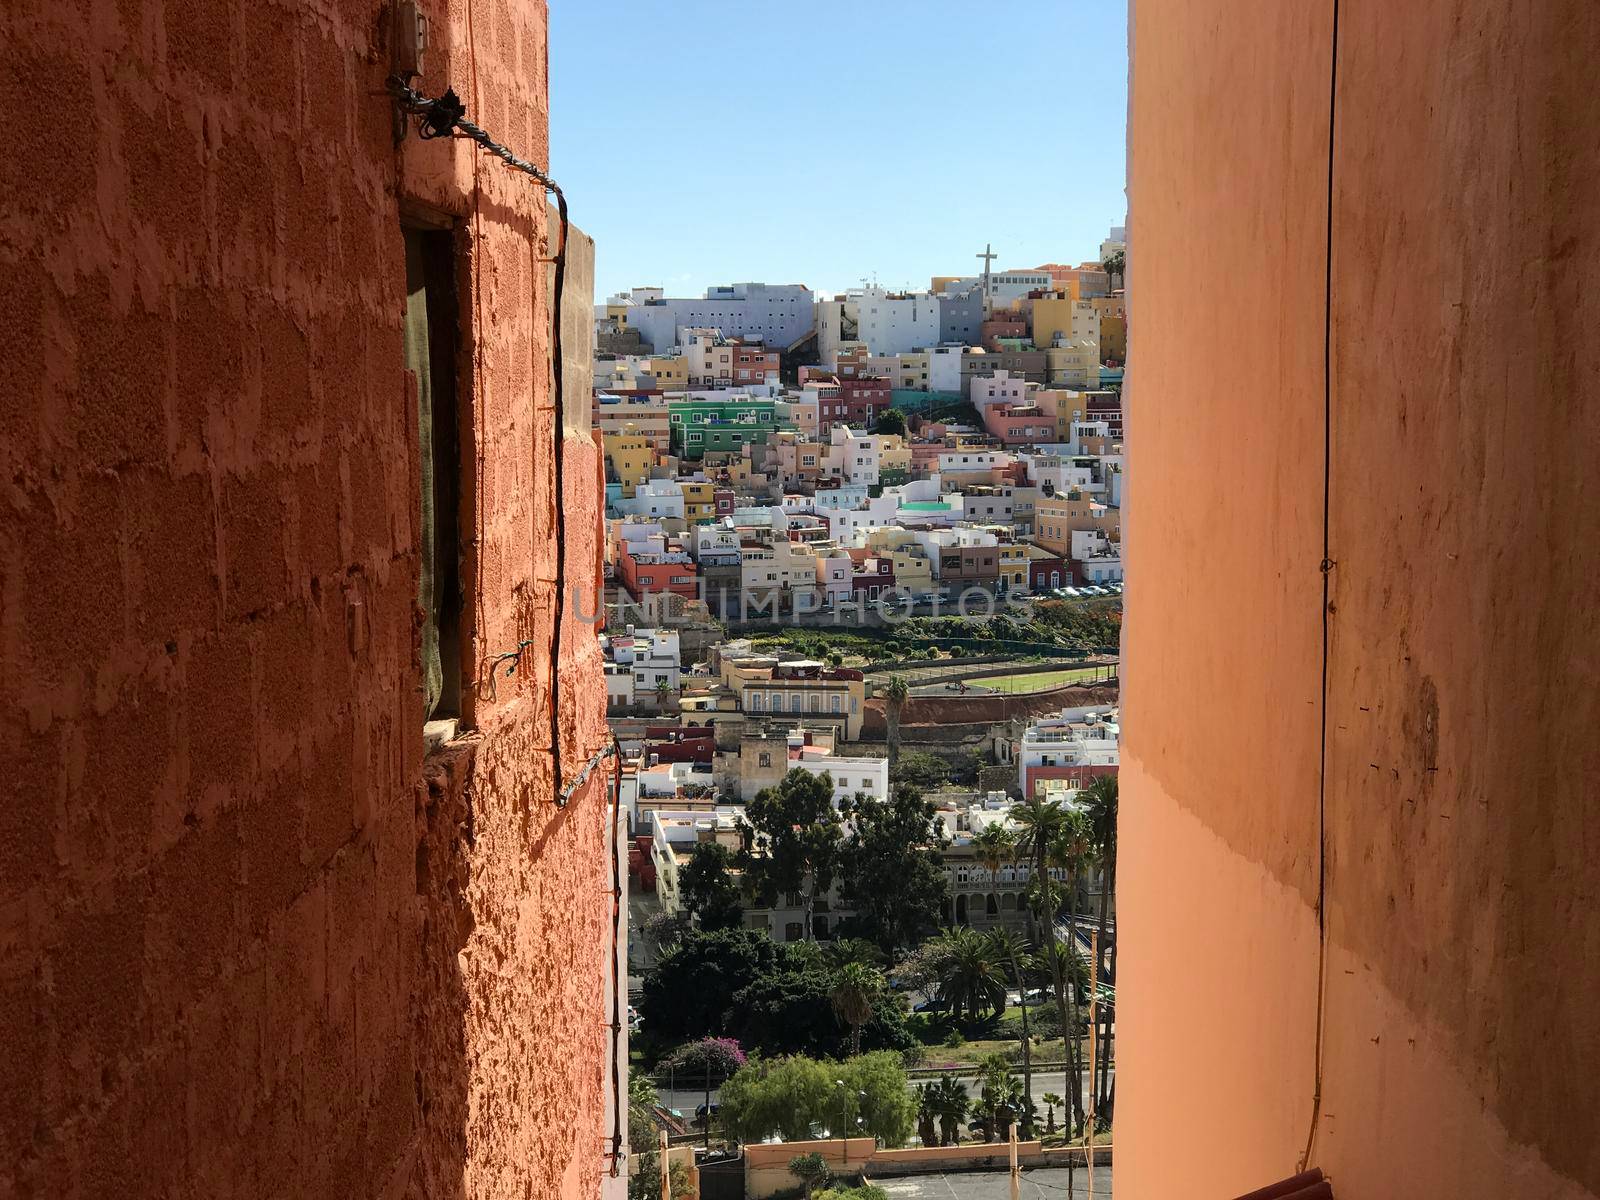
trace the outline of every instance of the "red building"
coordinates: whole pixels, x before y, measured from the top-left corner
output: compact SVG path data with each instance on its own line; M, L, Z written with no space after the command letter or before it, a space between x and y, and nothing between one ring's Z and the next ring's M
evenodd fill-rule
M1064 559L1057 556L1029 558L1029 579L1031 591L1039 592L1048 591L1065 586L1071 582L1071 571Z
M852 586L853 598L858 601L874 601L894 587L894 571L891 559L882 557L864 557L855 561L855 569L852 574ZM853 560L856 553L852 552Z
M758 344L750 344L734 341L732 345L733 359L733 379L736 384L756 384L768 382L777 382L779 367L779 353Z
M673 593L692 600L697 597L697 566L688 554L680 550L630 550L625 543L618 555L617 574L620 583L636 601L647 594Z
M709 726L649 726L645 731L644 760L665 763L677 762L712 763L715 756L715 730Z
M881 378L863 377L859 378L842 378L837 381L839 391L835 404L842 410L844 423L854 426L870 427L891 403L892 395L889 381Z

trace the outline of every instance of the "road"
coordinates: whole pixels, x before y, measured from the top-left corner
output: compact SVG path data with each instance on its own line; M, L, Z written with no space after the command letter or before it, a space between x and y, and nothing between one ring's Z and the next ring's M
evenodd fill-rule
M1009 1172L995 1171L909 1176L897 1179L872 1179L873 1183L884 1190L893 1200L1006 1200L1009 1195ZM1069 1173L1064 1166L1023 1170L1019 1194L1026 1200L1068 1200ZM1112 1166L1099 1164L1095 1170L1094 1200L1112 1197ZM1079 1166L1073 1170L1070 1196L1075 1200L1090 1200L1086 1170Z

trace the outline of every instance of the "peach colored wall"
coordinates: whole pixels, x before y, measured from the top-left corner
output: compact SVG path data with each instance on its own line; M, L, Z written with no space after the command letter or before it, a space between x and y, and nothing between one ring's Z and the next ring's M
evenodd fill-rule
M1585 1197L1600 1194L1600 924L1593 915L1600 863L1587 839L1600 728L1600 502L1588 486L1600 457L1599 200L1600 101L1589 77L1600 12L1576 0L1513 7L1480 0L1409 6L1342 0L1333 164L1330 582L1326 786L1327 951L1322 1099L1312 1158L1333 1174L1339 1196ZM1324 281L1332 8L1245 0L1134 0L1130 113L1129 437L1141 465L1125 523L1130 592L1125 639L1118 1107L1119 1195L1231 1194L1291 1173L1311 1131L1318 961ZM1233 280L1226 305L1196 301L1218 277ZM1218 707L1246 740L1216 738Z
M40 120L17 123L0 172L0 298L10 322L0 394L0 761L8 784L0 831L0 1194L53 1196L595 1196L602 1167L608 910L602 796L596 783L565 812L553 809L548 733L553 497L543 195L462 144L391 142L378 0L336 4L151 1L67 4L22 0L0 14L7 93L34 97ZM460 222L464 394L471 394L465 529L479 551L470 561L469 668L524 638L538 648L473 714L480 731L424 770L413 618L419 543L415 421L402 372L402 198ZM426 88L455 84L476 116L535 161L546 158L546 12L541 0L436 0ZM562 706L569 772L603 740L603 689L594 642L574 624L565 641ZM597 450L581 427L569 431L565 494L572 574L593 585L598 564Z

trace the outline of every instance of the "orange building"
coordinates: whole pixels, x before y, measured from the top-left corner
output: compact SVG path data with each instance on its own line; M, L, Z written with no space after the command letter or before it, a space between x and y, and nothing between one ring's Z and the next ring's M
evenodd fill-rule
M0 27L13 84L40 105L8 147L0 278L10 330L0 455L0 743L7 785L0 826L0 1196L596 1197L624 1182L610 1178L613 909L606 771L562 795L607 737L599 646L577 613L596 607L601 465L589 427L588 340L593 244L575 230L567 245L564 416L552 419L550 267L556 236L543 187L454 139L396 141L385 81L400 45L383 0L322 4L5 5ZM473 115L532 161L547 162L546 5L510 0L478 10L424 0L431 32L418 87L434 96L453 85ZM557 663L550 660L557 578L570 590Z
M1600 12L1592 2L1288 5L1230 0L1139 0L1132 8L1129 441L1139 480L1125 505L1127 568L1119 850L1115 1172L1119 1200L1236 1196L1310 1164L1328 1171L1339 1200L1600 1196L1600 816L1600 491L1595 487L1600 420L1600 93L1592 78Z

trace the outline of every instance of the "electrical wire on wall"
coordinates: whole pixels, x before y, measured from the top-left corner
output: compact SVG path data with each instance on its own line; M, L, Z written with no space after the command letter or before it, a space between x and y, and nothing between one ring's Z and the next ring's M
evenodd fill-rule
M1331 573L1334 567L1331 544L1332 410L1332 314L1334 185L1339 19L1339 0L1332 0L1328 140L1326 181L1325 283L1323 463L1322 553L1319 568L1321 576L1321 670L1319 710L1319 779L1317 807L1317 894L1318 956L1314 1051L1313 1097L1306 1144L1298 1162L1298 1172L1306 1172L1313 1153L1320 1120L1323 1076L1327 953L1327 833L1326 822L1328 726L1327 711L1330 635Z
M560 236L553 259L554 277L552 304L553 473L552 492L556 554L552 630L549 653L550 703L550 740L556 805L563 808L572 793L564 787L560 725L560 659L565 611L566 573L566 527L564 505L564 372L562 334L562 313L570 223L567 202L561 188L539 166L516 154L465 117L465 104L450 87L440 97L427 97L398 76L390 76L389 87L402 113L416 118L422 140L457 137L470 140L511 168L531 176L556 198ZM491 698L500 663L506 663L505 674L513 675L529 642L524 641L514 650L494 656L490 662Z
M554 272L551 323L553 414L553 465L552 498L556 559L552 632L549 650L550 700L550 746L555 807L565 808L604 760L615 758L609 831L612 919L610 1032L614 1099L613 1131L610 1137L610 1175L621 1175L625 1104L621 1060L621 927L623 895L618 828L621 820L622 754L615 737L587 761L570 783L564 783L560 729L560 659L566 595L566 549L564 431L565 400L562 322L567 252L570 228L567 201L560 187L539 166L519 156L465 117L465 105L451 88L438 97L429 97L411 87L404 76L394 75L387 81L402 116L398 129L403 137L405 116L415 117L422 140L464 136L513 169L530 175L555 197L560 234L553 258ZM493 656L489 662L490 696L502 662L507 676L513 675L531 641L524 640L513 650Z

